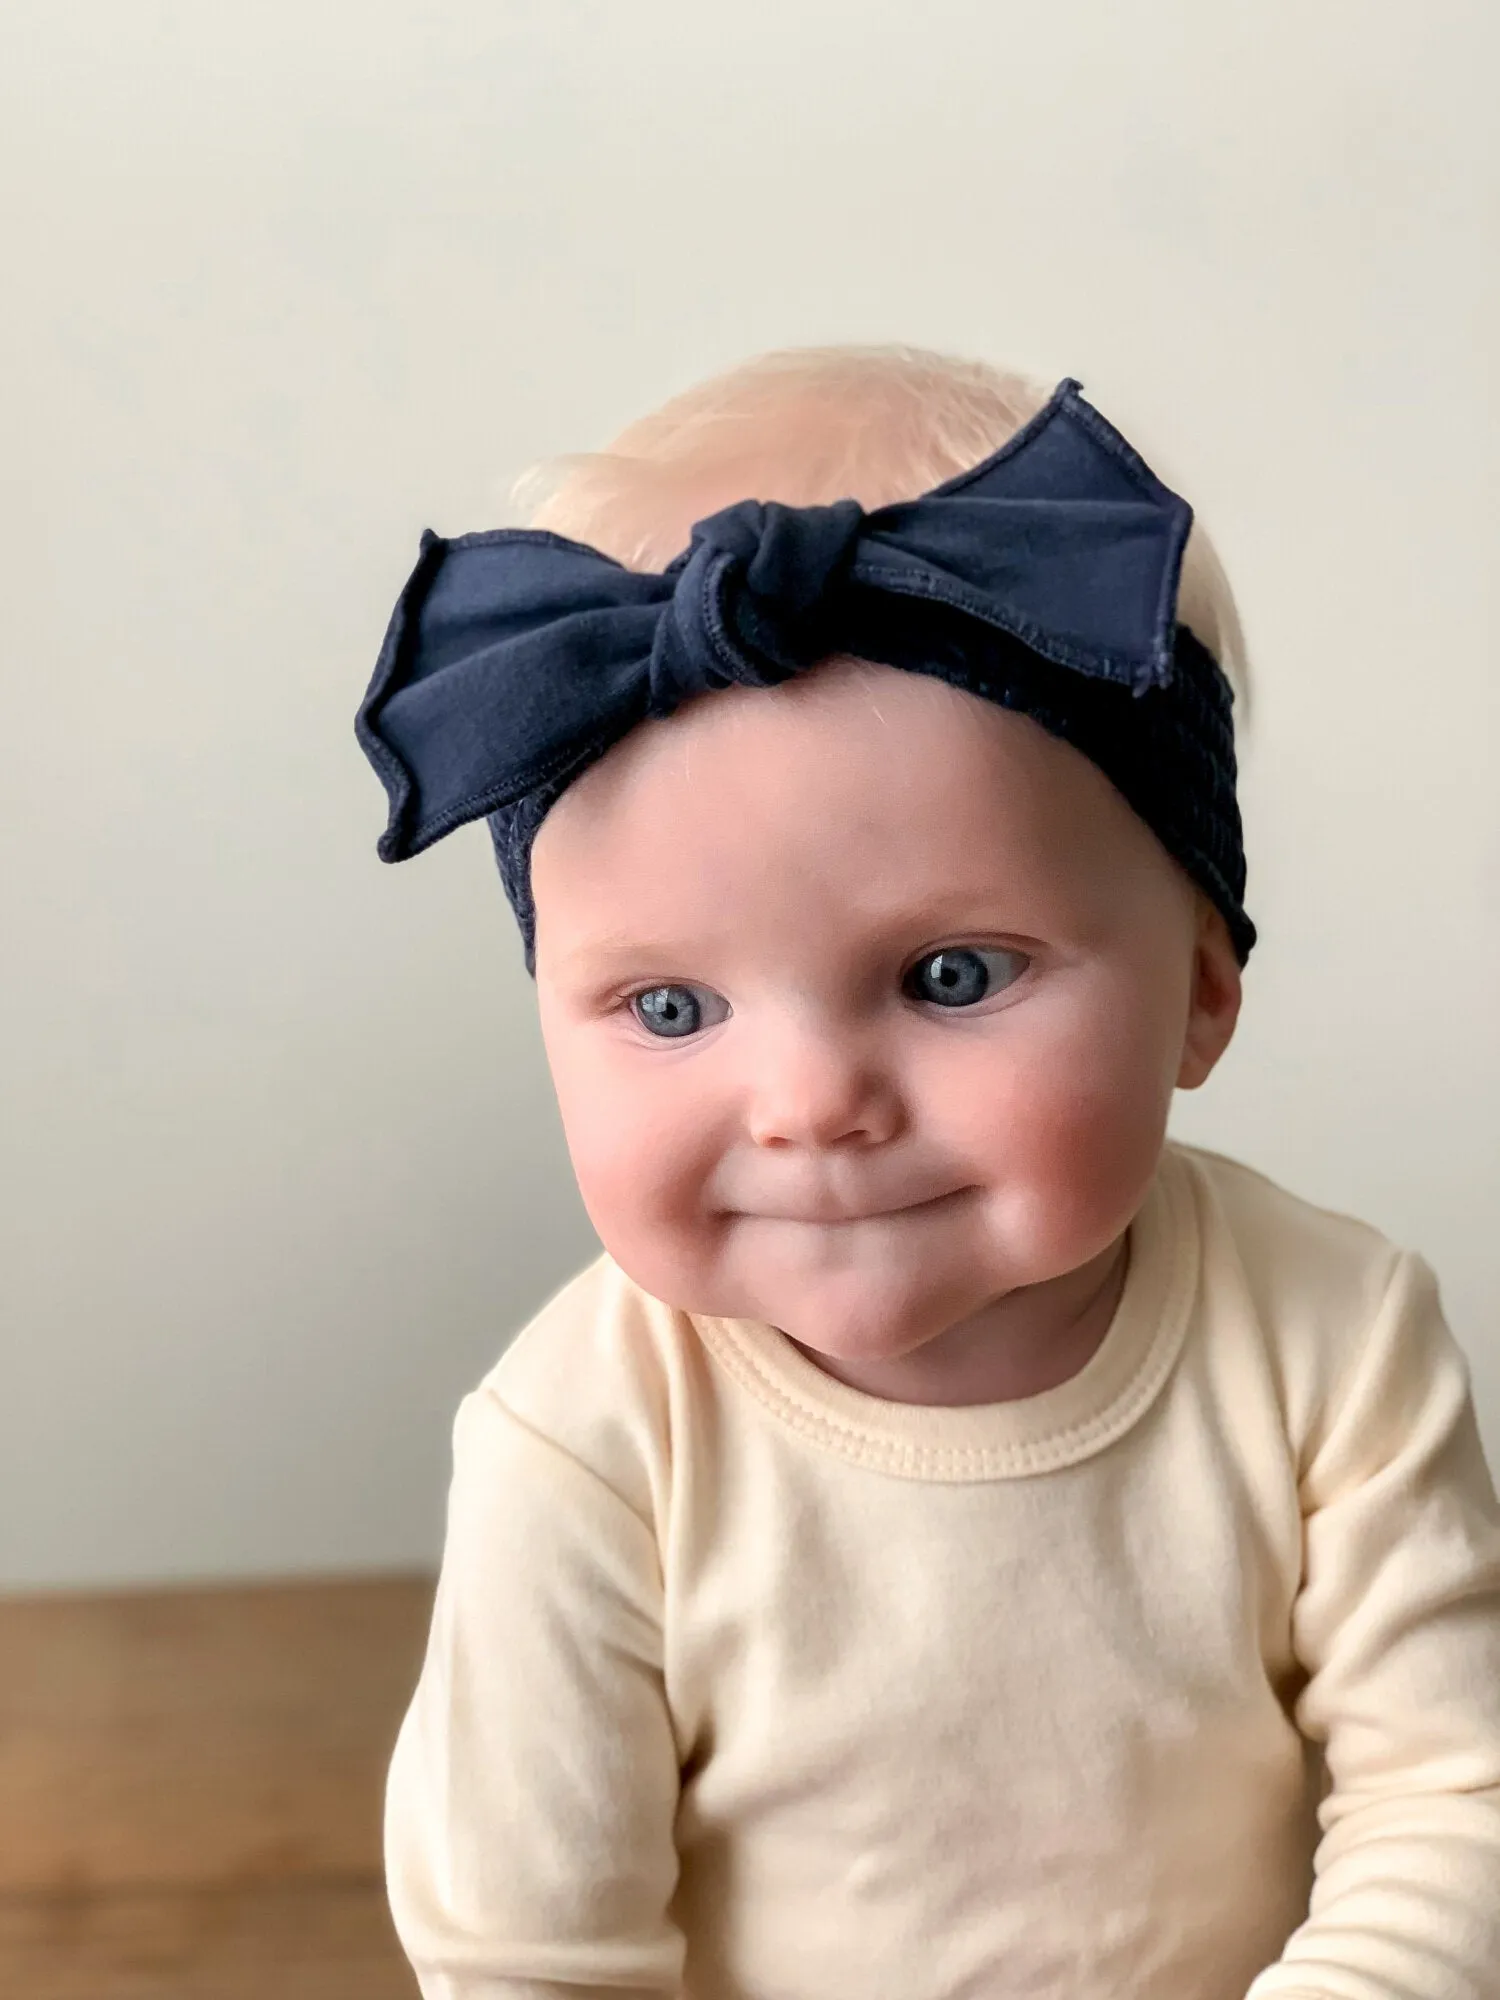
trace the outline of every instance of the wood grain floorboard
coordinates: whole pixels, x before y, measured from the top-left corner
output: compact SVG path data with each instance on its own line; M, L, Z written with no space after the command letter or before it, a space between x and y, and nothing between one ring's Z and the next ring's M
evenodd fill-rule
M410 1576L0 1600L0 1997L58 2000L415 2000L415 1984L391 1928L381 1876L381 1803L388 1756L417 1675L431 1609L432 1579Z
M120 1894L0 1900L0 1993L24 2000L418 2000L415 1982L393 1934L381 1884L284 1884L212 1891Z
M386 1764L418 1671L433 1594L430 1578L403 1577L0 1601L0 1893L75 1894L141 1886L195 1888L265 1881L373 1876L380 1868L380 1813Z

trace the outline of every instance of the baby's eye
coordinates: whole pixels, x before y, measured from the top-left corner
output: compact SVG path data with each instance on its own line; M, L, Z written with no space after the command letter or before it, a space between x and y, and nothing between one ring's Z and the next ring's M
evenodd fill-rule
M960 947L929 954L910 969L902 985L908 997L950 1008L968 1007L1009 985L1023 974L1030 962L1024 953L1009 950Z
M696 1033L701 1027L715 1024L729 1016L728 1003L710 989L682 984L665 984L632 996L631 1007L636 1017L651 1034L664 1038L682 1038Z

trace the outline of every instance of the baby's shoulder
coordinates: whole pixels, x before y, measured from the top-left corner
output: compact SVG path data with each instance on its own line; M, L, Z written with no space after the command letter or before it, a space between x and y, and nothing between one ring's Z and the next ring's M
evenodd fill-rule
M518 1333L475 1391L495 1397L514 1418L570 1455L611 1486L644 1518L654 1514L668 1482L674 1430L693 1398L695 1365L691 1319L643 1291L606 1255L602 1255L557 1291Z
M1394 1297L1402 1298L1427 1276L1425 1265L1366 1222L1298 1196L1248 1165L1204 1149L1178 1145L1170 1149L1191 1183L1198 1223L1204 1332L1226 1351L1254 1346L1281 1381L1289 1418L1309 1424L1348 1378Z
M1288 1301L1294 1296L1356 1311L1362 1303L1377 1304L1389 1284L1394 1267L1405 1253L1380 1231L1364 1221L1297 1195L1256 1169L1236 1159L1202 1148L1176 1144L1170 1149L1194 1181L1205 1257L1211 1264L1228 1262L1247 1280L1258 1297Z

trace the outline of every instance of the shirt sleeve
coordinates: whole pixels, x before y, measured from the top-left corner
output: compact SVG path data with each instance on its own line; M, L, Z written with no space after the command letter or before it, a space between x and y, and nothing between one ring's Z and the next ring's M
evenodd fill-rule
M456 1418L447 1535L426 1659L392 1758L386 1793L386 1873L393 1919L425 2000L618 2000L625 1994L671 1996L679 1991L685 1949L666 1911L678 1875L674 1835L680 1768L664 1693L661 1572L654 1531L592 1470L518 1419L488 1386L466 1397Z
M1293 1616L1293 1645L1307 1677L1294 1712L1300 1730L1324 1749L1328 1775L1309 1916L1290 1938L1280 1960L1253 1981L1248 2000L1492 2000L1500 1990L1500 1512L1477 1429L1465 1360L1444 1324L1432 1275L1417 1258L1401 1257L1371 1331L1302 1475L1305 1569Z

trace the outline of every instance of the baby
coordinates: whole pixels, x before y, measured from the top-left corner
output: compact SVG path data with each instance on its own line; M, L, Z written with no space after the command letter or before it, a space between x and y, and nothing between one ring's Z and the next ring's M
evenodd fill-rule
M389 1774L386 1847L392 1910L426 2000L1247 2000L1495 2000L1500 1993L1500 1519L1459 1354L1423 1263L1225 1159L1165 1141L1172 1092L1203 1083L1231 1040L1250 947L1229 714L1239 641L1227 587L1188 510L1078 392L901 349L774 355L704 386L563 472L534 529L423 542L358 725L390 796L389 860L485 816L522 929L571 1158L605 1254L547 1305L459 1409L447 1539L428 1654Z

